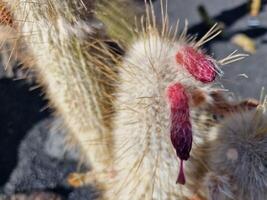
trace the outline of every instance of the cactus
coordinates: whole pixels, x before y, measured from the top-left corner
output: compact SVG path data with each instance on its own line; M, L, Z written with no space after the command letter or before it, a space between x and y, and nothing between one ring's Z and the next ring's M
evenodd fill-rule
M208 91L216 75L220 70L215 63L220 63L202 53L199 47L204 43L218 34L215 26L201 39L197 42L187 40L185 30L177 41L175 31L170 31L167 25L167 19L165 15L163 17L162 31L156 28L156 20L152 10L148 15L137 38L130 47L124 59L119 72L120 78L115 108L116 114L114 121L114 130L113 134L114 142L114 155L115 159L113 169L116 174L111 182L111 186L106 194L113 199L180 199L183 193L189 193L188 196L193 195L183 187L176 184L175 179L178 175L179 163L178 156L182 162L180 164L180 174L177 181L182 184L186 183L183 176L183 160L187 160L192 138L189 111L193 109L190 105L192 92L198 88L204 88ZM227 62L240 57L231 55L222 61ZM179 149L182 145L183 149Z
M220 158L216 156L217 147L226 145L226 143L222 141L229 137L224 132L227 127L229 122L240 124L244 122L232 119L237 119L238 116L241 116L245 113L254 112L259 104L258 101L250 99L241 101L233 100L228 100L226 97L225 92L219 90L215 90L205 95L204 93L200 91L194 92L193 103L198 102L198 107L191 112L193 124L194 134L194 144L192 150L190 162L187 163L186 168L186 173L189 174L187 183L187 187L194 195L200 199L211 199L207 196L209 188L207 185L209 179L216 177L222 180L222 184L227 178L223 176L220 177L218 171L212 171L210 163L220 159ZM221 163L223 167L228 168L228 163ZM242 134L242 128L240 125L237 129ZM253 122L247 120L247 124L253 125ZM237 140L231 142L243 142L240 138ZM231 174L234 176L238 176L238 174ZM226 182L225 186L230 184ZM236 200L240 198L232 198ZM225 192L221 190L220 192Z
M209 158L207 158L207 163L210 170L210 173L206 175L204 182L206 186L209 195L208 199L213 200L217 199L222 200L238 199L253 200L266 199L267 197L266 191L267 187L266 179L267 177L267 169L266 165L267 157L267 126L266 103L264 103L255 110L251 111L242 112L234 115L223 123L217 133L218 137L210 145L209 151L213 152ZM221 181L222 178L225 181Z
M93 172L101 171L109 167L113 162L113 139L111 134L112 128L112 122L111 117L113 113L113 95L117 78L117 69L120 58L116 51L108 46L110 39L105 33L105 28L93 15L100 16L104 12L106 17L110 14L115 16L111 16L112 20L120 19L116 15L121 13L122 8L120 2L124 5L128 2L132 3L131 0L118 1L112 8L121 12L109 13L110 5L107 1L78 1L72 0L67 2L56 0L57 1L46 0L30 1L14 0L6 3L10 8L13 14L18 36L16 38L25 43L29 49L28 56L33 55L35 63L29 68L37 72L39 84L44 88L46 96L50 101L50 106L55 108L55 113L64 119L64 124L70 132L68 142L79 144L82 154L81 160L85 163L93 167ZM125 25L115 29L121 33L126 32ZM112 24L108 17L106 22L107 26L112 28L116 23ZM101 189L104 184L97 184ZM134 10L131 11L134 16ZM138 6L134 7L139 10Z
M88 164L90 163L94 169L102 169L108 166L112 160L112 147L111 129L112 125L109 119L113 111L112 104L112 85L116 78L114 64L117 60L116 56L107 47L104 42L105 38L104 34L99 34L101 28L84 6L81 1L63 1L59 0L53 1L48 0L28 1L13 0L12 2L8 2L13 12L21 36L35 58L36 63L34 67L38 74L39 83L45 88L45 92L50 101L51 106L56 108L56 113L63 117L65 125L70 132L70 136L79 144L83 153L83 160Z
M118 39L118 34L122 32L122 45L127 48L127 54L121 61L107 46L104 40L108 38L103 33L103 27L99 27L86 6L91 5L92 1L85 1L86 5L80 1L40 0L36 1L14 0L8 3L13 10L14 16L18 23L20 34L34 56L36 61L35 70L37 71L40 83L44 88L52 106L56 108L58 114L63 117L65 126L69 129L70 135L80 146L86 161L92 164L94 171L87 174L85 182L95 180L106 190L103 199L172 199L191 198L194 194L186 186L176 185L176 178L179 183L186 184L183 169L183 162L187 159L186 166L191 163L189 156L192 144L192 134L194 123L189 115L195 107L191 104L194 90L202 88L207 94L217 74L221 74L217 64L225 64L242 58L243 55L231 55L220 61L205 55L200 49L201 45L218 35L219 31L214 27L198 41L188 39L185 28L178 40L176 36L177 31L169 29L167 16L162 12L162 30L158 29L154 10L147 7L147 14L141 21L139 31L131 30L127 31L125 27L113 22L114 18L107 18L105 13L109 8L117 14L122 14L117 1L113 4L103 0L96 4L96 16L109 24L108 31L113 38ZM186 167L185 176L191 178ZM111 117L115 109L115 118ZM129 26L133 25L133 19Z

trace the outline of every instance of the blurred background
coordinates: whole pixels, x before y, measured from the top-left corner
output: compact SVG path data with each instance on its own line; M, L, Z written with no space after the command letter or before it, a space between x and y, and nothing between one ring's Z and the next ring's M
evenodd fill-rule
M77 170L78 158L76 150L63 152L64 129L60 133L57 127L61 119L51 117L51 110L46 108L47 102L44 98L42 91L35 87L34 80L30 81L21 80L25 74L19 67L19 62L13 62L12 71L5 71L3 63L0 69L0 191L0 200L9 199L16 194L17 199L71 199L75 200L84 199L93 199L96 194L91 187L79 188L72 188L67 185L66 180L68 174ZM223 29L222 34L208 43L203 47L209 54L218 59L224 58L235 50L250 55L243 60L222 67L225 74L219 81L226 88L240 98L251 97L259 99L262 87L267 87L267 1L229 0L168 0L168 12L171 24L175 25L178 17L182 28L186 19L189 23L189 33L198 37L203 36L215 22ZM155 11L160 19L160 1L154 0ZM4 55L0 55L1 61L6 59ZM142 1L138 0L142 6Z

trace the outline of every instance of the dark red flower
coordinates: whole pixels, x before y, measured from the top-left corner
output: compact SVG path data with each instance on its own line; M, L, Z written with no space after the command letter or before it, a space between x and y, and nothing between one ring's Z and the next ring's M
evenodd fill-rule
M177 181L178 183L185 184L185 179L183 169L183 160L187 160L189 158L192 145L192 128L189 117L189 101L184 88L181 84L177 83L176 84L169 86L167 91L167 95L169 100L171 112L171 124L170 131L171 141L176 151L177 156L181 159L181 165L179 175Z

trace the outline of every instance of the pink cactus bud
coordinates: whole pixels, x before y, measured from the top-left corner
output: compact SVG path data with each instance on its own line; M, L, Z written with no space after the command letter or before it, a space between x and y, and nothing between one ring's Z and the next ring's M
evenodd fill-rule
M186 68L189 73L195 78L199 81L203 82L204 83L209 83L213 81L216 77L216 75L215 64L203 54L194 49L193 47L185 46L180 49L180 50L176 55L176 62L183 66L182 67Z

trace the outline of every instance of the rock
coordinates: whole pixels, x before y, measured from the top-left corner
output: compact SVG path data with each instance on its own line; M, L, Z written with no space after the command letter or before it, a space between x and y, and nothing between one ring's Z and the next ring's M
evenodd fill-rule
M38 89L33 91L29 91L30 86L23 81L14 81L3 77L0 81L0 100L1 104L0 109L0 172L0 188L4 185L8 179L13 169L17 165L18 155L18 149L21 141L27 133L36 123L49 116L51 110L47 109L40 111L47 105L47 101L43 100L43 96L40 96L42 90Z
M75 146L69 146L71 145L66 146L67 140L66 142L67 131L64 127L62 119L56 118L53 122L49 128L47 135L47 138L44 145L44 152L52 158L60 160L64 160L65 159L76 162L79 160L80 153L78 148L73 147Z
M20 200L28 199L33 200L42 200L49 197L52 199L52 196L56 200L60 200L61 198L73 200L91 200L96 198L99 195L93 187L72 188L66 184L66 179L69 174L78 170L79 158L79 152L76 148L66 149L64 143L66 139L66 131L62 125L62 120L57 118L49 118L38 123L33 129L29 131L25 138L23 139L19 148L18 164L12 173L9 180L3 188L4 194L10 196L0 199L1 200L17 199ZM88 170L84 165L79 168L80 173L82 171ZM48 193L45 191L50 191L55 197ZM41 191L36 193L31 193L34 191Z
M46 190L48 189L53 190L59 187L63 187L67 192L72 190L66 186L65 181L68 174L77 170L77 159L75 162L73 159L69 160L67 158L57 159L61 156L50 157L45 150L46 141L49 137L49 129L54 121L54 117L43 121L39 123L32 129L21 143L19 150L18 164L4 188L4 192L7 194L11 194L19 192L31 191L38 190ZM63 135L58 134L54 134L56 140L60 141L64 139ZM61 145L61 143L54 142L54 145L57 146L57 144ZM57 147L53 147L53 149L57 149Z
M82 188L78 188L74 190L74 191L69 194L68 200L92 200L97 199L98 196L99 198L99 193L95 191L92 187L80 187Z

